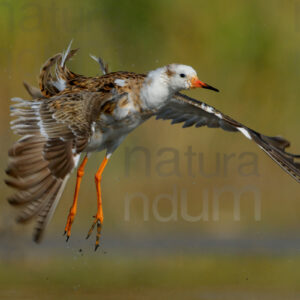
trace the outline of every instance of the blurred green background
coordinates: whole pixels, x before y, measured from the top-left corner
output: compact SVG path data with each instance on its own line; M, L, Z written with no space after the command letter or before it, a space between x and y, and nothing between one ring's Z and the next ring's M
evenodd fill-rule
M1 180L2 200L0 204L0 299L51 299L58 296L68 299L120 299L154 299L163 297L170 299L300 299L300 240L299 236L300 218L299 185L268 158L257 146L238 134L224 132L219 129L196 128L182 129L180 125L172 126L167 122L150 120L131 134L116 152L107 167L102 181L105 219L101 250L93 253L94 236L89 240L84 239L96 210L96 195L94 185L94 174L104 154L93 154L88 164L80 193L78 214L73 226L71 240L66 244L62 235L74 190L74 174L69 182L42 244L37 246L31 242L32 225L19 226L14 223L15 210L8 205L6 198L11 192ZM77 73L93 76L99 75L99 68L88 54L100 55L109 65L111 71L122 70L145 72L169 63L182 63L194 66L200 79L220 89L220 94L199 90L186 93L210 104L248 126L267 135L282 135L292 142L291 152L300 152L299 130L300 96L300 0L237 1L167 0L95 1L8 1L0 0L0 81L1 109L0 113L1 155L1 170L7 166L7 150L16 139L9 127L9 112L10 98L15 96L28 97L22 85L23 80L35 85L41 64L50 56L66 48L71 39L79 52L68 66ZM240 220L234 220L233 193L240 193ZM195 154L190 168L186 155L189 145ZM184 203L190 216L199 216L205 212L198 220L184 217ZM219 210L214 201L219 192Z

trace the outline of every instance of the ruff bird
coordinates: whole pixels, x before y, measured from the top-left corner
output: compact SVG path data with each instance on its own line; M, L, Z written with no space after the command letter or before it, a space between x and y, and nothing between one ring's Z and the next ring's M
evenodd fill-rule
M281 137L270 137L253 130L225 115L211 106L180 93L180 91L195 88L202 88L218 91L217 89L199 80L196 72L192 67L179 64L170 64L144 74L120 71L108 73L108 66L100 59L93 57L99 64L104 75L96 77L87 77L74 73L67 68L66 63L78 50L71 50L70 45L66 52L58 54L48 59L42 67L39 79L39 90L24 83L26 89L33 99L12 98L11 116L15 117L11 124L12 130L22 137L9 149L9 164L6 172L8 176L5 183L17 190L8 200L10 204L24 207L16 221L23 223L37 216L37 224L34 231L34 241L40 241L60 199L70 174L78 165L81 153L85 155L77 170L77 178L73 202L67 218L65 233L68 241L71 234L71 229L77 209L78 194L85 166L91 153L106 150L106 154L95 176L97 196L97 212L87 237L91 235L93 228L97 227L95 250L98 248L103 222L101 183L102 174L113 153L129 133L151 117L158 119L171 120L172 124L183 123L183 128L192 126L218 128L233 132L239 132L248 139L253 141L275 161L285 171L300 183L300 164L296 161L300 156L286 152L285 148L289 146L289 142ZM55 71L51 72L53 66Z

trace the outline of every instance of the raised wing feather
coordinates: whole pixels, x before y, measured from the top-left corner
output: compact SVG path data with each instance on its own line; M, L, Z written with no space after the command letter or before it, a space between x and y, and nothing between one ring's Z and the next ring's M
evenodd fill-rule
M111 93L98 93L82 92L77 94L63 95L29 102L19 98L13 100L17 103L11 107L11 114L15 119L11 122L13 131L22 136L9 150L9 164L6 172L9 177L5 182L10 186L16 189L16 193L8 199L11 204L24 206L23 210L16 220L20 222L25 222L38 215L38 220L34 235L34 240L39 241L48 222L60 198L67 180L79 159L80 154L85 148L91 135L93 121L97 119L103 106L112 101L116 101L119 96Z

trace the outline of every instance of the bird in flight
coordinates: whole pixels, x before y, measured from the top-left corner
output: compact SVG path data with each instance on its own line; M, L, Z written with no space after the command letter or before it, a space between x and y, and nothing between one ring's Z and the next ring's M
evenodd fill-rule
M12 98L11 114L14 119L11 123L12 130L21 137L9 150L9 163L6 172L8 176L6 184L16 189L16 193L9 197L9 204L24 207L17 218L17 222L24 223L36 216L37 224L34 230L34 241L40 241L60 199L70 174L79 165L80 155L85 155L77 170L77 178L73 202L67 218L65 233L68 241L71 234L71 229L77 209L78 194L86 163L92 153L106 150L106 155L95 175L97 198L97 211L87 237L97 228L95 250L99 247L103 219L101 185L102 174L111 156L128 134L151 117L158 119L171 120L172 124L183 123L183 128L192 126L199 127L221 128L226 131L239 132L248 139L253 141L275 161L278 165L300 183L300 163L296 161L300 156L285 152L290 143L282 137L270 137L253 130L223 114L211 106L180 93L180 91L195 88L202 88L218 91L217 89L199 80L195 70L189 66L178 64L171 64L143 74L122 71L109 73L107 65L99 58L93 57L99 64L104 75L96 77L87 77L74 73L67 68L66 63L79 49L71 50L71 43L67 50L48 59L42 67L39 78L39 89L24 83L25 87L33 99Z

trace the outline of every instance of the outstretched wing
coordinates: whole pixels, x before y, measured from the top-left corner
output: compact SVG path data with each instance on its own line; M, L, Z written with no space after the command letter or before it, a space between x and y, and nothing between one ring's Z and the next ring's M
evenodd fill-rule
M172 120L172 124L183 123L183 128L191 126L197 126L195 127L205 126L213 128L221 128L227 131L239 131L248 139L252 140L276 162L280 167L294 178L298 182L300 182L300 163L295 160L300 159L300 155L296 155L286 152L285 150L290 144L288 141L281 137L271 137L263 135L253 130L225 115L214 108L202 102L196 100L180 93L176 93L170 102L158 111L156 114L156 119Z

